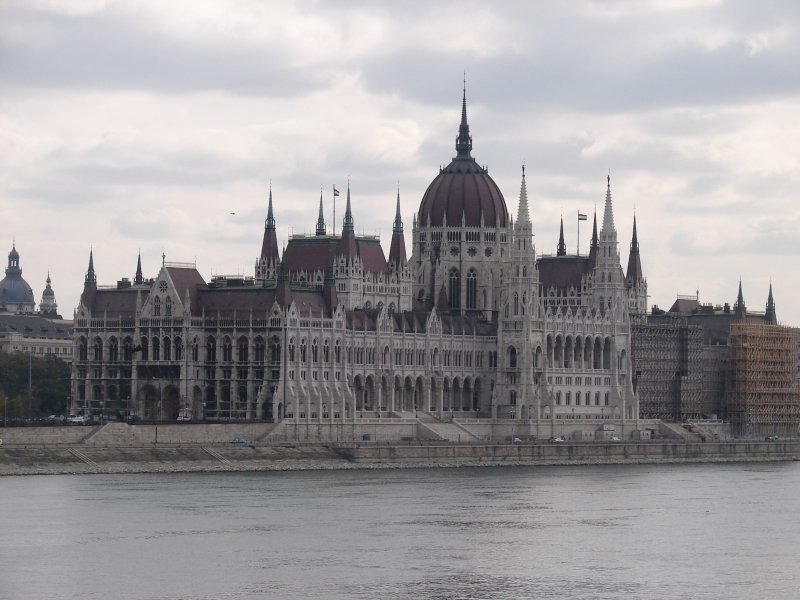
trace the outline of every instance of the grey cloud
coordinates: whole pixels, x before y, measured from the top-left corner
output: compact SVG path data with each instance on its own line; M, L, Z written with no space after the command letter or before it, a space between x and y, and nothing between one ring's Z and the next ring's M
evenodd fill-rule
M266 40L257 45L243 41L233 43L211 40L190 42L161 33L119 12L109 11L82 17L75 17L6 10L4 17L22 31L30 30L36 41L25 43L6 35L0 38L0 77L7 81L35 86L98 89L145 89L177 93L219 89L233 94L287 97L321 88L332 77L327 68L300 69L290 66L290 51Z

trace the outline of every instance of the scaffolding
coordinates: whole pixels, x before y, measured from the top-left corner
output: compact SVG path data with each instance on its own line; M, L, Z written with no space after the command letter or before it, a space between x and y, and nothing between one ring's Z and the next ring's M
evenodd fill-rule
M797 337L795 331L788 327L763 323L751 323L742 322L731 324L729 344L727 411L734 435L746 437L770 435L797 435L800 424L800 388L796 379L797 357Z
M637 323L632 326L631 356L636 393L639 398L640 417L680 422L702 417L702 388L703 374L700 368L703 349L702 328L689 325L684 317L665 317L655 322Z

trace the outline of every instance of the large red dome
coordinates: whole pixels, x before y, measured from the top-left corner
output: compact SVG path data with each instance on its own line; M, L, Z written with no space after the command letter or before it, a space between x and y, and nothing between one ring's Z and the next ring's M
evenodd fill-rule
M446 219L447 226L461 227L462 219L467 227L506 227L508 222L508 210L501 191L485 169L479 166L471 156L472 142L466 116L466 101L464 93L462 104L462 117L456 144L457 155L450 164L439 173L426 190L419 208L418 219L419 226L434 227L443 227Z
M443 227L446 219L447 226L461 227L463 214L464 224L469 227L506 227L508 222L508 210L501 191L485 169L481 167L471 158L464 159L457 157L434 179L423 196L418 215L418 221L421 226Z

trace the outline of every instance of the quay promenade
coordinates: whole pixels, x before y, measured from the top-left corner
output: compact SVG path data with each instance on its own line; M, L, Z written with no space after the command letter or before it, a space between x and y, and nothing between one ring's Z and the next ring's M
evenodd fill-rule
M101 426L83 427L0 428L0 475L216 471L306 470L326 469L549 465L625 464L699 462L736 462L800 460L800 439L760 440L692 441L681 440L556 442L511 440L505 441L413 439L385 441L286 441L274 424L156 425L133 425L112 423Z

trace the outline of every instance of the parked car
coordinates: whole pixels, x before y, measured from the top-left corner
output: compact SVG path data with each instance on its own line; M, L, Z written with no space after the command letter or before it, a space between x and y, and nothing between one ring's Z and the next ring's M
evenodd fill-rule
M771 435L773 436L768 436L764 439L767 441L779 441L779 439L780 439L778 435Z
M67 421L72 424L83 425L88 425L91 421L91 417L87 415L71 415Z
M560 436L555 436L557 437L551 437L549 441L552 443L564 443L565 441L565 439L564 438Z
M61 414L52 414L47 417L47 421L48 421L52 423L63 423L67 420L66 419L65 415Z
M232 445L233 444L237 444L244 445L248 444L248 441L244 438L240 437L236 437L231 440Z
M612 436L610 439L611 442L619 442L622 440L617 436Z

